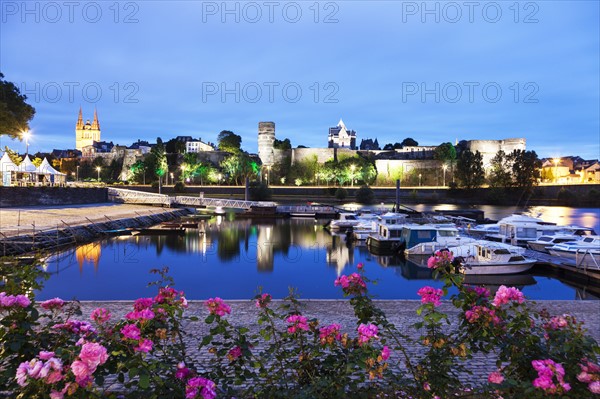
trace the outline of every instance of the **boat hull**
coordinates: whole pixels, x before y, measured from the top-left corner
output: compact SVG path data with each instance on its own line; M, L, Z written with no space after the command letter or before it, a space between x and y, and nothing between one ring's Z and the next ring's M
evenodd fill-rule
M466 262L462 263L462 272L466 275L495 275L518 274L530 270L536 262L535 260L529 260L531 261L504 263L506 264L498 263L488 263Z
M589 252L591 251L577 253L572 251L563 251L550 248L548 250L551 255L573 261L577 265L581 266L585 266L600 267L600 252Z
M399 240L379 239L373 236L369 236L366 242L368 250L372 253L378 255L389 255L402 252L402 242Z

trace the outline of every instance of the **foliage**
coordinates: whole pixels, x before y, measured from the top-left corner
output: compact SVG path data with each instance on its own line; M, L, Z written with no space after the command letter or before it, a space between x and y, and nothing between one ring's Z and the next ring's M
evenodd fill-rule
M397 326L389 321L368 292L369 280L361 263L352 274L340 276L332 283L340 288L352 309L356 327L352 329L337 323L328 324L303 313L303 306L293 288L283 301L274 302L268 293L259 292L255 297L256 322L252 327L230 322L231 307L219 297L205 301L206 311L199 314L186 315L188 304L182 292L176 290L165 269L156 271L158 294L154 297L137 299L124 319L114 319L107 309L97 308L91 314L91 322L84 321L77 301L66 302L58 298L36 304L32 298L21 294L39 288L37 264L22 268L0 266L10 277L0 296L0 390L17 394L17 398L195 398L235 397L296 398L466 398L526 398L537 399L551 397L587 398L600 391L600 367L596 363L600 348L587 334L582 322L567 314L554 316L532 305L517 288L500 286L494 294L484 287L465 285L450 251L438 252L428 260L427 266L444 284L442 289L426 286L417 291L422 303L417 310L420 320L412 326ZM210 331L198 337L199 351L209 356L193 357L184 337L183 326L198 322L201 317ZM470 374L480 366L473 362L475 356L496 362L497 369L489 374L488 383L481 385L468 384ZM451 287L455 293L441 306ZM121 392L113 385L115 380L122 385ZM417 336L405 333L413 328Z
M233 184L239 185L244 184L246 178L252 179L258 177L260 172L260 168L257 161L252 158L247 154L242 152L239 152L228 157L221 162L221 167L224 173Z
M237 135L231 131L224 130L219 133L217 140L218 142L218 147L220 151L231 152L229 153L236 154L241 151L241 144L242 140L241 136Z
M173 138L166 142L165 147L165 149L166 153L171 154L184 154L186 150L186 145L184 141L179 140L175 138Z
M182 193L185 192L186 186L183 182L179 181L174 184L174 192L178 193Z
M456 178L463 187L469 189L480 187L485 182L485 173L483 167L482 156L479 151L472 153L469 149L461 152L460 156L457 162Z
M334 179L339 185L350 184L354 181L354 183L363 184L372 184L375 180L377 176L377 171L372 161L360 156L356 156L354 157L346 157L339 161L331 160L326 162L317 172L317 176L319 180L324 181L328 183Z
M27 96L20 93L19 89L14 83L4 80L4 76L0 71L0 135L7 135L12 138L18 138L23 141L23 132L29 130L29 123L35 114L35 109L30 105L26 103Z
M23 160L23 158L19 156L19 154L11 149L7 146L5 146L5 150L4 150L8 155L8 156L13 163L18 166Z
M418 142L415 140L411 138L406 138L399 144L403 147L408 146L418 146Z
M457 156L455 147L449 142L445 142L436 147L436 149L434 152L434 159L438 160L444 163L449 163L452 165L453 161L455 160Z
M356 202L363 204L371 204L375 202L375 194L373 190L368 186L364 185L366 186L361 186L356 192L355 196Z
M491 187L510 187L512 184L512 165L507 155L503 150L499 150L491 161L491 165L490 172L488 178L488 182Z
M249 186L249 193L251 201L261 201L270 200L272 195L272 190L263 182L251 182Z
M151 149L151 154L154 158L154 168L153 173L160 179L168 172L167 165L166 154L166 150L161 138L158 136L156 145Z
M540 177L540 171L542 164L535 151L514 150L508 157L512 164L513 184L517 187L525 190L529 190L536 185Z
M146 166L144 161L142 160L137 160L136 162L132 164L129 168L130 173L129 180L139 184L143 183L145 180Z
M345 189L341 187L340 187L336 189L335 194L335 198L338 200L342 201L346 199L348 195L348 191Z
M273 145L274 149L285 150L289 150L292 148L290 140L287 138L283 139L285 140L281 140L275 139Z

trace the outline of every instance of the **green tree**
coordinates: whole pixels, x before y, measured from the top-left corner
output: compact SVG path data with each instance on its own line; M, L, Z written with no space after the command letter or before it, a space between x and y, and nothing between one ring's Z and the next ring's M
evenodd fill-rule
M407 146L418 146L418 142L415 140L411 138L405 138L400 144L402 147Z
M539 159L535 151L514 150L508 157L512 164L513 182L515 186L523 189L528 190L537 184L540 177L540 170L542 166L542 163Z
M186 149L186 146L185 142L173 138L166 142L165 147L166 153L171 154L181 154L185 153Z
M255 178L259 176L260 168L257 161L251 158L248 154L240 152L241 153L234 154L228 157L221 162L221 167L224 172L234 184L239 185L244 184L245 178Z
M512 164L509 159L506 153L502 150L499 150L491 161L491 167L490 172L488 178L488 182L491 187L495 188L506 187L510 187L512 184Z
M231 131L224 130L219 133L218 138L218 147L220 151L229 152L233 154L239 153L241 150L241 144L242 140L241 136L237 135Z
M292 148L290 140L287 138L283 140L281 140L275 139L274 144L274 149L287 150L291 149Z
M0 71L0 135L7 135L12 138L16 138L23 139L23 132L29 130L29 121L35 116L35 109L30 105L26 103L27 96L21 94L17 86L11 82L4 80L4 76Z
M477 151L474 153L469 150L466 150L461 152L457 162L456 177L461 186L470 189L479 187L485 182L485 173L483 167L482 155Z
M146 166L143 160L137 160L136 162L132 164L129 168L130 174L131 172L130 179L133 181L140 184L144 182L145 180Z
M151 153L154 157L154 168L153 173L157 176L159 180L159 185L163 177L168 171L165 146L161 138L159 136L157 139L157 144L151 149Z
M455 160L457 156L455 147L449 142L445 142L436 147L434 154L434 159L438 160L444 163L451 163Z

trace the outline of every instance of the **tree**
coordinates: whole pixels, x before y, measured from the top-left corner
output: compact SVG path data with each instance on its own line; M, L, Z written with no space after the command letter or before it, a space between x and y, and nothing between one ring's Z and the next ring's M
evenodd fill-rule
M400 149L402 148L402 144L397 142L393 144L391 143L386 144L383 148L383 150L391 150Z
M443 164L448 163L450 164L450 169L452 176L452 181L454 181L454 162L457 156L456 149L450 142L446 142L441 144L435 149L434 154L434 159L441 161Z
M418 146L418 142L415 140L411 138L406 138L400 143L402 147L407 146Z
M8 155L8 156L14 164L18 166L23 160L23 158L19 156L20 155L16 152L12 150L7 146L5 146L5 151Z
M186 144L182 141L175 138L173 138L166 142L165 147L166 153L171 154L181 154L185 153L186 149Z
M234 154L241 152L241 144L242 140L241 136L237 135L230 131L224 130L219 133L218 138L218 146L220 151L230 152Z
M157 139L157 144L151 149L151 153L154 157L155 161L154 170L154 174L158 177L160 182L162 177L168 172L167 167L166 150L162 140L159 136Z
M274 149L287 150L291 149L292 148L290 140L287 138L283 140L281 140L275 139L274 144Z
M129 168L131 174L130 179L135 182L138 183L143 183L145 180L146 166L143 160L137 160L136 162L132 164Z
M11 82L4 80L4 75L0 72L0 135L7 135L12 138L16 138L23 139L23 132L29 130L29 121L34 117L35 109L30 105L26 103L27 96L21 94L19 89Z
M493 188L506 187L510 187L512 184L512 165L507 155L503 150L499 150L491 161L491 167L488 179L489 186Z
M534 185L536 185L540 176L540 170L542 166L542 163L539 159L535 151L515 150L507 157L512 162L513 182L515 186L529 191Z
M485 173L483 167L483 158L479 150L474 153L469 150L462 151L458 160L456 173L458 181L462 187L469 189L475 188L481 186L485 180Z
M260 172L260 167L256 161L251 158L248 154L240 152L241 153L234 154L228 157L221 162L221 167L225 173L234 184L239 185L243 184L246 178L257 178Z

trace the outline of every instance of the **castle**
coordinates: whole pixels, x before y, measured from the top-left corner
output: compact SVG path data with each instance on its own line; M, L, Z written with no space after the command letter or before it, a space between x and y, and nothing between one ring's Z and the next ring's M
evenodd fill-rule
M95 140L97 142L101 141L101 135L100 126L98 120L97 112L98 111L94 110L93 122L90 123L89 118L84 125L83 119L81 106L80 108L78 118L76 125L76 150L82 151L84 147L93 145Z

